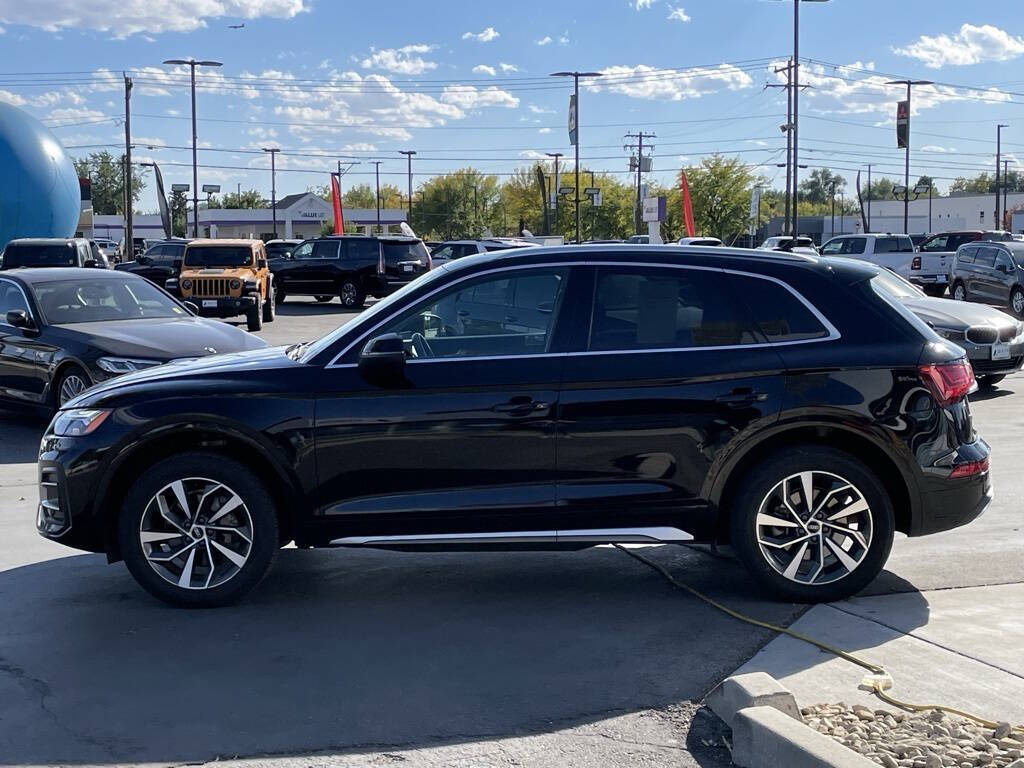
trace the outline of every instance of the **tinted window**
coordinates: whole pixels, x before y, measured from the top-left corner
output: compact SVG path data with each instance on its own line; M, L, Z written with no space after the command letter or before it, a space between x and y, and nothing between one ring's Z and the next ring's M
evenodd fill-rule
M419 261L421 265L426 266L428 258L428 253L425 246L422 242L392 242L382 241L382 246L385 263L391 265L401 262Z
M642 268L602 268L598 273L592 318L589 348L595 350L665 349L752 344L760 340L751 322L736 300L726 290L721 275L698 270Z
M431 254L432 258L436 260L449 259L454 258L454 247L451 245L446 245L434 250Z
M187 315L181 307L149 282L141 280L86 279L74 281L56 281L37 284L31 288L46 320L52 324L67 324L148 318L167 318Z
M397 333L403 338L409 358L446 358L538 354L548 351L557 307L566 282L567 269L543 269L501 278L489 277L457 285L409 311L376 333Z
M336 240L321 240L315 242L313 246L312 258L317 259L334 259L338 258L340 242Z
M975 247L966 247L959 250L957 254L957 259L959 263L969 264L970 263L974 263L976 254L978 249Z
M921 245L921 251L926 252L955 250L957 246L950 242L951 238L949 235L937 235L927 241Z
M975 263L980 266L987 267L993 267L995 262L996 254L996 249L989 247L978 248L975 258Z
M913 244L910 238L905 236L898 237L880 237L876 238L875 247L875 253L913 252Z
M57 244L9 244L3 254L3 264L5 268L14 268L20 266L72 266L76 264L77 249L73 245Z
M768 340L774 342L795 342L827 337L828 331L810 309L795 295L785 287L772 281L739 275L729 275L730 292L744 298L759 329Z
M248 266L253 263L253 256L251 248L247 246L202 246L198 247L188 247L185 253L184 262L186 266L201 267L229 267Z
M976 241L980 239L980 235L973 233L968 233L966 234L953 234L949 236L949 246L948 250L955 250L964 244Z
M354 239L345 241L346 251L346 259L362 263L376 263L379 258L379 249L377 240L367 239Z
M822 247L821 253L824 255L837 255L843 252L843 249L846 244L845 239L832 239Z
M29 309L22 292L20 288L12 282L5 280L0 280L0 323L6 324L6 316L9 311L21 310L28 313Z
M313 242L305 242L298 246L293 252L293 258L298 259L307 259L312 257L313 247Z
M866 238L862 237L854 237L846 239L843 253L851 255L862 254L865 252L866 244Z
M997 251L996 260L996 266L1002 266L1008 271L1012 268L1013 264L1009 256L1005 253L1001 251Z

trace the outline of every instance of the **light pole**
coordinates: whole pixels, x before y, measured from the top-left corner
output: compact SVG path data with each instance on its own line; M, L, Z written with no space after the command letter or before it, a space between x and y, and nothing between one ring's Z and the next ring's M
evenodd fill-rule
M1001 178L1000 174L1001 168L1001 129L1009 126L1005 124L997 124L997 142L996 165L995 200L995 214L994 229L1001 230L1000 203L1000 186Z
M381 206L380 193L379 166L384 161L371 161L375 165L376 187L376 233L381 235Z
M409 226L412 227L413 197L412 174L412 157L418 153L416 151L408 150L398 152L407 157L408 169L408 210Z
M580 193L580 160L579 129L580 125L579 114L580 105L579 96L579 78L584 77L599 77L604 76L599 72L590 72L566 71L553 73L552 77L573 77L574 83L574 104L575 110L570 121L570 138L575 148L575 195L574 199L575 209L575 217L576 239L577 244L581 244Z
M211 60L179 59L169 59L162 63L166 65L186 65L190 67L191 85L192 131L193 179L192 189L193 193L193 211L194 215L193 236L198 238L198 188L197 165L197 129L196 106L196 82L195 75L197 66L214 67L223 66L222 62Z
M269 153L271 158L272 182L272 206L273 228L273 238L277 239L278 235L277 230L276 199L276 164L275 160L276 154L281 150L278 148L261 148L265 153Z
M916 185L913 190L915 194L915 199L919 198L926 190L928 193L929 204L928 223L928 232L930 233L932 229L932 207L933 183L926 184L928 185L920 184Z
M913 85L931 85L933 81L904 79L900 80L886 81L887 85L906 85L907 123L905 146L905 178L903 187L904 213L904 233L909 235L909 176L911 141L910 121L911 117L911 93Z
M547 153L545 155L554 159L554 177L552 187L555 206L555 224L556 234L559 227L559 200L558 187L560 186L559 163L561 157L563 157L563 153L554 152L556 153Z

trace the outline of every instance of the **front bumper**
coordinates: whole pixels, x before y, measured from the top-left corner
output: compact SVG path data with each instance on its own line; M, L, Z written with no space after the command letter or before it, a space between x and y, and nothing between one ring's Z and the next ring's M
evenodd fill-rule
M964 349L977 376L1005 375L1013 373L1021 369L1024 364L1024 338L1019 338L1009 343L1009 357L1004 359L993 359L993 344L978 344L965 340L956 340L956 344Z
M36 518L37 531L44 537L74 548L91 552L106 552L104 526L90 502L94 495L98 478L99 452L89 437L62 438L54 436L49 429L41 441L38 465L39 495Z
M258 295L247 295L246 296L234 297L206 298L189 296L185 296L183 300L188 301L195 305L198 309L200 316L218 318L229 317L246 314L258 306Z

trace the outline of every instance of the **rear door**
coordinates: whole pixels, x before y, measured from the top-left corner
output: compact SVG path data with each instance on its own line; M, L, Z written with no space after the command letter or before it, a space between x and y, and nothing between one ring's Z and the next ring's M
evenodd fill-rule
M49 371L57 351L55 346L46 342L43 334L36 330L28 331L7 324L7 312L14 310L25 310L39 328L40 316L34 312L21 286L13 280L0 277L0 397L11 400L36 403L42 402L46 392L49 379Z
M996 300L996 290L994 286L995 278L995 264L997 252L993 246L980 246L976 254L973 267L967 287L969 296L974 299L990 303Z
M810 315L780 284L763 278L702 268L611 264L591 269L593 286L589 328L584 331L586 351L568 356L562 389L558 454L560 519L563 528L643 527L662 524L693 531L709 521L702 490L717 456L742 432L765 426L777 418L785 393L781 359L765 334L801 331L817 337L827 332L812 318L782 316L794 304L798 315ZM767 303L765 329L758 327L743 300L752 294ZM797 327L801 321L811 329Z

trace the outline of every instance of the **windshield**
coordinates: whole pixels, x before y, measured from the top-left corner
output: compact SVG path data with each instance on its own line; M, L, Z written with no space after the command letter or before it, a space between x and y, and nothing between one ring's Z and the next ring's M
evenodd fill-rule
M247 246L196 246L187 248L185 252L184 265L196 267L234 267L251 266L253 262L253 250Z
M172 299L148 281L128 278L122 280L116 279L83 279L40 283L31 286L31 290L46 322L55 325L137 319L186 317L189 313Z
M440 267L424 273L385 298L371 305L360 314L353 317L325 336L311 343L302 351L301 358L303 362L310 360L328 348L343 335L357 324L367 323L388 312L394 307L400 304L409 293L446 277L448 273L448 267Z
M8 269L17 267L26 266L40 267L45 266L67 266L76 264L76 250L73 245L61 243L53 244L9 244L3 254L3 266Z
M899 301L921 298L925 296L923 292L901 277L886 269L881 269L878 275L872 279L873 284L877 290Z

